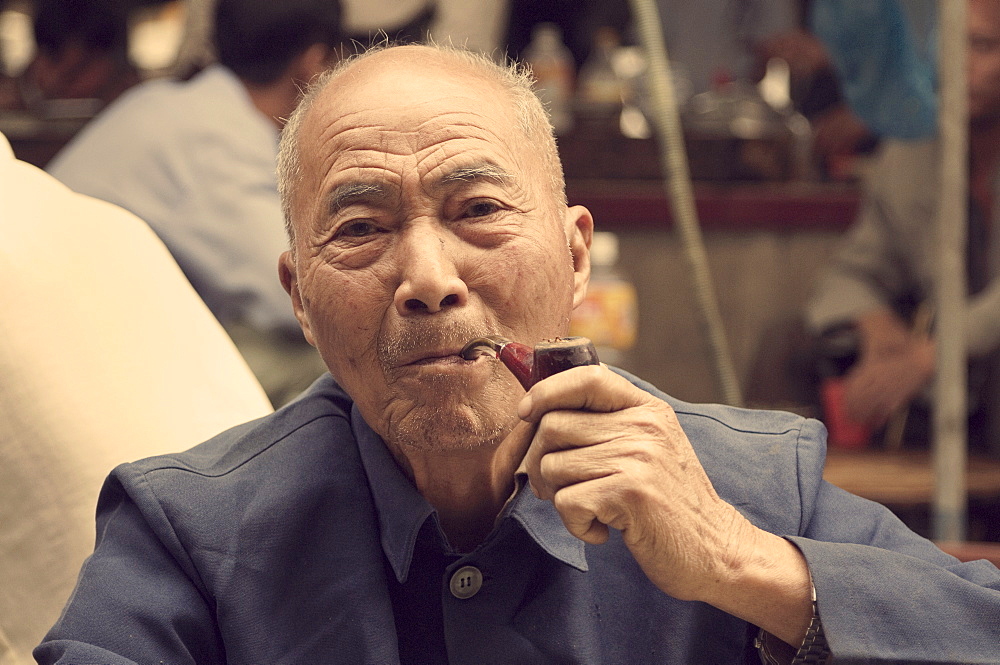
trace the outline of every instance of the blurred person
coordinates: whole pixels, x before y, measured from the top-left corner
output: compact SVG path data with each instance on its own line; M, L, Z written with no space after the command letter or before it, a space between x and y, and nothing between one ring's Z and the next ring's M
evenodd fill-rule
M936 132L937 21L935 0L811 0L807 21L812 31L823 44L838 78L845 101L876 137L912 139L932 138Z
M990 662L1000 639L1000 571L986 561L960 563L904 527L886 508L823 483L824 432L820 423L789 414L683 403L625 372L600 365L576 366L524 388L495 357L460 355L470 338L497 334L528 345L564 334L588 287L594 219L585 207L570 205L551 126L525 72L464 51L413 45L372 50L318 80L283 130L278 175L291 247L281 258L281 275L304 331L331 369L305 395L271 415L227 431L190 451L119 466L107 481L98 511L98 541L62 617L34 653L39 663L429 663L438 664L827 663Z
M65 115L90 116L141 80L138 71L128 58L128 19L132 3L127 0L34 0L32 24L36 53L23 72L11 81L3 100L3 107L12 110L26 110L41 118ZM64 100L77 100L77 104L67 107ZM63 103L62 109L52 102Z
M772 58L778 58L789 64L790 94L795 107L810 121L813 158L824 176L837 177L845 170L841 166L857 155L870 153L877 144L878 139L844 99L841 82L825 45L818 37L806 28L798 28L769 37L759 43L756 49L758 62L765 64Z
M824 158L828 172L854 178L852 156L871 154L882 139L926 139L935 136L937 114L936 83L937 58L936 53L937 25L935 0L811 0L806 21L829 55L829 76L835 80L836 94L830 105L813 116L815 151Z
M853 179L858 176L857 157L871 155L882 138L932 138L936 128L936 0L806 0L800 4L802 14L799 28L766 38L756 44L757 60L761 65L774 56L789 64L793 100L797 108L812 124L813 153L825 176L837 179Z
M232 337L276 406L288 401L321 374L324 367L314 350L305 341L275 273L275 258L287 245L280 227L281 212L274 171L279 131L285 117L294 109L301 87L333 60L342 41L339 3L331 0L219 0L214 17L214 44L219 60L188 80L154 80L137 87L114 103L74 138L51 162L47 170L74 190L115 203L146 220L165 243L199 294Z
M935 346L933 334L922 321L931 321L936 265L937 194L939 190L939 147L936 142L891 140L883 143L867 181L862 210L843 244L823 272L807 305L808 324L825 346L854 361L844 376L844 409L851 420L877 427L914 400L918 413L927 411L922 396L935 374ZM997 407L996 370L1000 339L1000 243L996 243L994 218L996 198L1000 190L1000 3L993 0L968 0L969 183L968 286L966 341L970 362L971 443L1000 453L1000 430ZM927 432L914 433L926 442ZM927 419L910 419L916 426Z
M686 0L657 0L666 47L672 68L687 78L692 95L712 90L721 83L729 81L757 81L762 72L759 49L769 38L792 31L798 24L798 11L794 0L710 0L699 2L690 2Z

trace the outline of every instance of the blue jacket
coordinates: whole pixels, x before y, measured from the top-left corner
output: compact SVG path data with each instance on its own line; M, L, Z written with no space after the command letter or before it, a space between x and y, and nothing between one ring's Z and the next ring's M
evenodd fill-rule
M302 399L263 419L234 428L189 451L124 465L112 472L99 501L97 545L61 618L34 654L40 663L245 664L310 663L393 664L435 626L450 663L751 663L753 627L702 603L678 601L660 592L643 575L619 537L594 547L569 536L551 505L522 488L508 504L492 535L474 552L462 555L442 549L435 514L397 467L384 445L358 414L347 395L327 375ZM820 614L837 663L914 662L1000 663L1000 572L987 562L959 563L907 529L885 508L822 482L825 431L818 422L783 413L683 404L628 376L639 386L671 402L718 493L758 526L791 539L805 552L816 587ZM455 597L450 586L471 566L481 575L482 588L470 598ZM393 609L409 585L428 612L396 619ZM416 652L413 661L440 662Z

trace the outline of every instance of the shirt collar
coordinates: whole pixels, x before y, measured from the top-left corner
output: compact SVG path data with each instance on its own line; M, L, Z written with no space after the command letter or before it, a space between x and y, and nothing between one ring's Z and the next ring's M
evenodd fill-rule
M403 583L407 578L415 544L421 528L428 518L437 514L434 509L419 493L400 468L380 436L371 429L362 417L356 405L352 405L352 427L378 515L382 548L398 580ZM539 500L527 486L527 475L519 469L515 481L515 491L498 520L494 532L507 517L516 520L529 536L549 555L581 571L586 571L585 544L567 531L551 502Z
M581 571L587 571L588 567L585 555L585 543L569 533L551 502L540 500L528 486L527 474L520 469L515 477L515 491L502 516L509 516L518 522L537 544L551 556Z
M351 420L352 426L379 520L382 548L399 581L405 583L417 537L422 525L435 511L403 473L380 436L372 430L364 420L356 404L352 406Z

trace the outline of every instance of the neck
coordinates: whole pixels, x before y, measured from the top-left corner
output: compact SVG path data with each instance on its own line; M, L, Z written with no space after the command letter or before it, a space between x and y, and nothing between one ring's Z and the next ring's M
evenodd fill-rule
M407 450L400 460L419 491L437 511L444 531L452 547L461 552L471 551L485 539L493 529L497 517L514 489L514 475L525 453L533 430L522 424L498 445L465 450L452 450L444 453L439 450L419 451Z
M271 84L258 84L242 81L254 106L263 114L279 129L283 127L286 118L291 114L295 107L299 96L299 90L294 80L282 78Z

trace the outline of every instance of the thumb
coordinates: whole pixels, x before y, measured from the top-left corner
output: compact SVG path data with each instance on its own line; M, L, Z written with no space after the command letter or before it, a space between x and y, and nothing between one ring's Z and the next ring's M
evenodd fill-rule
M651 396L634 386L627 380L601 365L589 365L574 368L561 372L536 383L518 406L518 417L530 422L538 422L546 412L558 410L581 410L599 413L608 413L639 406L647 402Z

